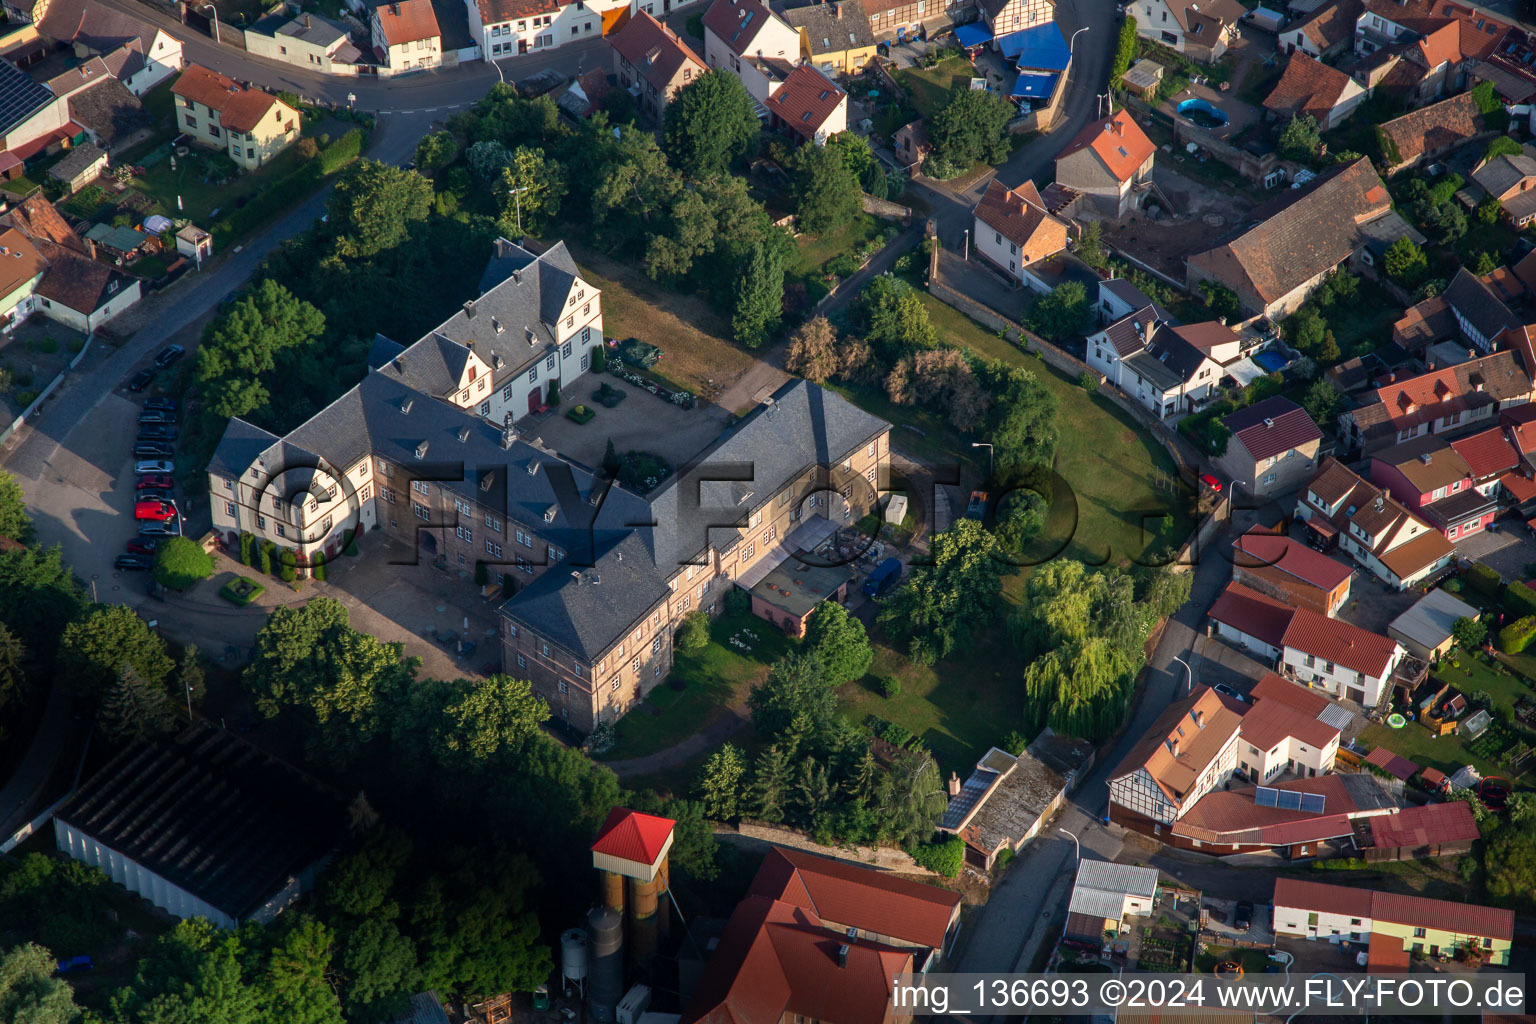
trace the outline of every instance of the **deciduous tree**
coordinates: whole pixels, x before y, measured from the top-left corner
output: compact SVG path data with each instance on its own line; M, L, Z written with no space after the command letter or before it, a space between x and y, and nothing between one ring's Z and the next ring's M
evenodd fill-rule
M133 670L144 683L163 692L174 666L165 643L131 607L119 604L93 606L84 618L67 626L61 638L61 650L68 669L67 682L75 692L90 701L95 701L125 668Z
M803 647L811 652L821 663L827 679L834 685L861 678L868 672L873 659L873 654L863 622L849 615L844 606L833 601L826 601L821 604L812 615L807 625Z
M754 149L761 129L752 97L737 77L722 69L711 69L681 89L667 105L663 123L664 146L671 161L686 174L697 177L726 171L731 162Z
M21 486L10 473L0 470L0 536L26 544L32 543L35 537L34 525L26 510L26 498Z
M825 316L818 315L799 327L791 337L786 359L786 367L789 371L816 383L822 383L836 376L840 369L837 333Z
M431 211L433 196L432 184L420 174L378 161L366 160L359 161L340 177L327 204L330 229L334 232L336 253L347 258L368 258L399 245L409 236L411 223L425 220Z
M948 529L932 537L929 564L914 565L908 578L879 612L879 621L888 636L906 638L909 657L917 664L929 665L963 647L994 618L1001 585L999 565L994 556L996 539L975 520L967 518L956 521Z
M934 147L934 156L961 173L977 162L998 163L1008 156L1008 139L1007 126L1014 113L1012 105L996 91L965 90L952 93L951 99L933 118L929 128Z
M1050 293L1035 300L1026 313L1026 325L1036 333L1056 342L1064 341L1082 332L1089 323L1092 307L1085 286L1079 281L1067 280L1056 286Z
M504 193L501 201L499 227L510 236L521 236L524 231L537 234L552 223L558 215L567 187L564 169L558 162L545 156L544 150L520 145L512 154L510 166L503 168L500 179Z
M55 974L56 958L48 949L29 942L0 952L0 1019L18 1024L76 1024L83 1014L74 1002L73 989L68 982Z
M168 538L156 549L153 575L157 583L172 589L182 590L213 575L215 567L213 557L197 542L184 536Z

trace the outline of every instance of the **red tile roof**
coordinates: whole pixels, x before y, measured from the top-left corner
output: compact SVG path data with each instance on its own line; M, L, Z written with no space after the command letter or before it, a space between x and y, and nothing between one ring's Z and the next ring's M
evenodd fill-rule
M654 863L661 853L675 825L673 820L638 812L616 806L610 813L591 848L592 852L647 865Z
M431 0L396 0L377 6L374 12L378 19L386 42L391 46L440 37L440 31Z
M1064 248L1067 240L1067 225L1048 212L1033 182L1028 180L1015 189L1009 189L994 177L989 183L975 211L976 218L1018 246L1022 252L1029 250L1040 236L1049 235L1047 247Z
M961 894L841 861L788 849L775 848L765 861L751 887L751 892L808 909L821 919L890 937L896 941L941 949Z
M1475 480L1481 480L1504 473L1517 467L1519 463L1519 454L1502 429L1495 427L1452 442L1450 446L1465 460Z
M1352 887L1338 886L1303 880L1277 877L1274 884L1273 907L1278 908L1314 909L1364 919L1371 916L1371 891Z
M797 134L808 140L814 139L817 133L839 107L846 102L846 92L810 65L801 65L794 68L769 98L766 105L768 109Z
M1399 780L1407 780L1420 769L1418 765L1404 758L1387 748L1379 746L1370 751L1364 759L1368 763L1381 769Z
M1057 156L1057 161L1086 148L1091 148L1112 175L1122 182L1130 180L1145 161L1155 153L1156 147L1123 107L1119 112L1090 123Z
M1413 162L1428 152L1440 151L1465 141L1482 131L1482 123L1475 100L1470 93L1462 93L1382 123L1377 130L1395 148L1397 159L1387 158L1392 166Z
M1176 833L1183 829L1196 838L1229 836L1224 842L1234 842L1234 834L1287 824L1316 822L1336 815L1346 817L1358 809L1338 775L1321 775L1278 784L1267 788L1321 795L1324 799L1325 814L1291 808L1263 806L1255 802L1256 787L1220 789L1208 793L1186 812L1174 827ZM1353 828L1347 827L1333 834L1349 834ZM1293 837L1288 842L1303 841Z
M1241 566L1270 566L1326 592L1331 592L1351 576L1353 568L1284 535L1274 534L1256 528L1234 541L1234 548L1243 555L1251 557L1235 562Z
M1461 26L1459 22L1451 21L1428 33L1417 42L1416 46L1428 69L1434 69L1444 62L1458 62L1464 58L1460 48Z
M1410 970L1411 954L1400 938L1383 933L1371 933L1368 946L1367 973L1407 974Z
M1168 706L1144 737L1128 752L1112 775L1114 779L1144 769L1156 785L1174 802L1182 802L1205 770L1238 731L1245 705L1230 700L1203 685L1197 687L1192 696Z
M198 103L220 112L223 126L233 131L250 132L279 100L274 96L261 90L244 88L226 76L199 65L189 64L173 86L173 93L190 101Z
M1326 65L1298 50L1291 56L1281 77L1275 87L1262 103L1264 107L1288 116L1306 113L1325 124L1352 80L1344 73Z
M1371 918L1396 924L1452 930L1464 935L1507 940L1513 938L1514 912L1507 909L1374 891L1371 895Z
M1472 810L1465 801L1457 800L1405 808L1392 814L1369 819L1372 842L1376 848L1417 847L1476 840L1480 835Z
M1262 460L1321 439L1321 432L1308 414L1298 405L1283 397L1275 396L1227 415L1221 421L1242 443L1254 460Z
M1340 620L1328 618L1303 607L1298 607L1284 636L1284 645L1352 670L1377 678L1385 676L1399 648L1396 641Z
M686 65L692 65L695 77L704 73L706 66L703 60L682 40L649 13L642 10L635 13L619 31L612 33L607 37L609 45L660 92L668 88L679 71Z
M1252 709L1243 716L1242 736L1254 746L1269 751L1288 737L1293 737L1315 748L1321 749L1340 738L1340 730L1326 724L1317 717L1321 709L1314 702L1329 705L1327 700L1299 685L1287 681L1272 672L1265 675L1251 693Z
M1273 647L1280 647L1296 610L1240 583L1230 582L1213 604L1208 613L1211 619L1232 627Z

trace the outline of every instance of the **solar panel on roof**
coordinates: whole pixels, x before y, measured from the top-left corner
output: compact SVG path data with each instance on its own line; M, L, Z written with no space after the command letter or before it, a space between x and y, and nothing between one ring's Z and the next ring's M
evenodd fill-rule
M0 61L0 133L7 132L39 109L54 99L53 93L44 85L36 81L6 61Z
M1273 807L1277 806L1277 799L1279 791L1270 787L1258 787L1255 792L1255 804L1258 806Z
M1301 800L1300 809L1305 812L1317 814L1322 814L1324 811L1326 800L1325 796L1320 794L1301 794Z
M1301 807L1301 794L1293 791L1278 791L1277 807L1280 809L1289 810L1299 810Z

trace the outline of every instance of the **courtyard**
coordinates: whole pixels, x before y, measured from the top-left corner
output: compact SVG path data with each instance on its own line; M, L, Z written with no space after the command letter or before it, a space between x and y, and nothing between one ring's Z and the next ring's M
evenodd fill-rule
M677 469L704 450L724 429L730 415L721 407L700 401L691 409L683 408L610 374L588 374L577 379L563 396L563 404L541 419L526 421L521 426L547 448L594 470L602 465L610 438L619 454L632 450L650 452ZM622 391L626 396L610 409L597 401L595 395L604 385ZM587 423L578 423L564 413L580 404L595 414Z

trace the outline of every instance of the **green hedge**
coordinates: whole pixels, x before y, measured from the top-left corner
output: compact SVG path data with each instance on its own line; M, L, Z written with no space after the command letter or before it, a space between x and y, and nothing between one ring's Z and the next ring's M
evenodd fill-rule
M236 238L274 222L291 209L297 200L311 192L319 183L322 176L320 170L321 159L308 162L295 171L271 183L261 191L252 196L245 206L235 210L215 223L213 230L217 246L221 247Z
M220 596L234 604L241 606L249 605L264 593L264 586L247 577L238 577L225 583L220 590Z
M915 862L946 878L954 878L963 867L965 846L960 837L951 835L937 841L914 846L909 852Z
M1492 598L1497 596L1502 585L1502 578L1494 569L1482 563L1474 563L1466 572L1465 576L1467 584L1480 594L1486 597Z
M319 156L320 174L327 176L332 175L357 159L361 153L363 142L363 132L359 129L352 129L323 149Z
M1513 581L1504 590L1504 603L1507 610L1512 614L1518 617L1536 615L1536 591L1522 581Z
M1514 654L1524 651L1536 637L1536 617L1525 616L1503 627L1499 632L1499 646L1505 653Z

